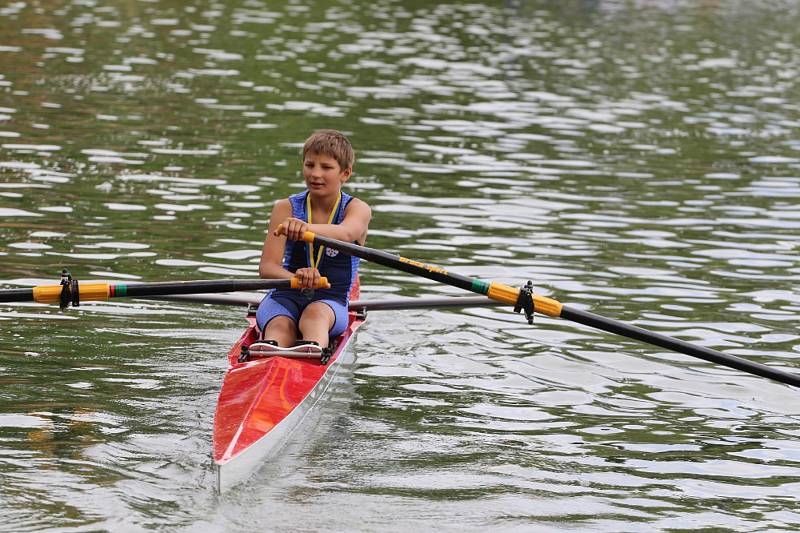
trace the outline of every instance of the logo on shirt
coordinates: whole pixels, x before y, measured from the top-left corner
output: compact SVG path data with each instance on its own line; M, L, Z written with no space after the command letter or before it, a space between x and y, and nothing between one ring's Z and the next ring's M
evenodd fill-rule
M326 250L325 252L328 257L335 257L338 255L339 251L335 249L330 248L326 248Z

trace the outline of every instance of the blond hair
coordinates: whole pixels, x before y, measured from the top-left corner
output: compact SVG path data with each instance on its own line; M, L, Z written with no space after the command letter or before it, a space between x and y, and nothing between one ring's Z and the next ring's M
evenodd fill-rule
M309 152L334 158L340 166L342 171L353 166L355 157L353 148L350 142L345 135L338 131L329 129L316 130L305 142L302 154L304 159Z

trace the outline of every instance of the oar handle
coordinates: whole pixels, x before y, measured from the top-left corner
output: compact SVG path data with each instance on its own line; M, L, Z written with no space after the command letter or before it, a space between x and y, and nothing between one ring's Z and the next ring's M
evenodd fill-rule
M313 232L309 231L305 231L302 236L302 240L308 243L313 243L317 235ZM280 235L286 235L286 229L283 224L279 224L275 231L275 234Z
M329 284L327 277L323 276L319 278L318 282L313 285L313 289L327 289L331 288L330 282ZM296 289L300 289L305 287L301 287L299 279L296 275L295 277L291 278L291 288Z

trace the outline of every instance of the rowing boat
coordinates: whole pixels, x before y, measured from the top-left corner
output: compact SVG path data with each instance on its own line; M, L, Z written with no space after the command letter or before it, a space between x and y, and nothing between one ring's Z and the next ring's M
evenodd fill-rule
M228 353L228 368L224 376L215 414L213 437L213 457L217 474L217 490L222 492L245 480L266 461L277 454L289 436L324 394L341 366L351 359L347 347L353 335L365 318L364 314L350 310L348 326L343 334L332 341L333 353L325 366L317 359L292 358L277 356L240 362L241 352L259 337L253 309L248 314L248 327ZM358 299L360 291L357 277L350 294L352 300Z

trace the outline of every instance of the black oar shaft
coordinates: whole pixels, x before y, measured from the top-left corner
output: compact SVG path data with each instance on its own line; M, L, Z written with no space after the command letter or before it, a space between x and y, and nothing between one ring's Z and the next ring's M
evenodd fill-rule
M569 308L554 300L538 296L532 296L535 311L548 315L569 320L698 358L791 385L800 387L800 375L780 370L774 368L693 344L584 311ZM425 264L385 252L306 232L303 236L303 240L339 250L357 257L403 271L488 296L493 299L514 305L520 290L504 285L450 273L439 267Z
M597 315L593 313L564 306L561 313L562 318L619 335L648 343L707 361L778 381L787 384L800 387L800 375L780 370L769 366L730 355L638 327Z
M32 288L24 288L20 289L9 289L0 291L0 302L17 302L34 301L33 290Z
M494 300L512 305L516 305L520 290L510 286L495 282L486 281L449 272L440 267L423 263L386 252L318 235L312 232L306 232L303 236L304 241L329 247L369 261L456 287L482 295L485 295ZM541 296L536 295L532 297L535 310L540 313L550 316L556 317L560 316L561 304L555 300Z
M291 287L291 279L273 279L265 280L259 279L257 280L219 280L176 282L169 282L130 284L125 285L121 284L111 285L112 291L111 297L134 297L179 294L214 293L219 292L232 292L250 290L260 290Z
M32 288L0 290L0 302L22 302L33 301L43 303L61 303L66 306L62 300L66 297L63 291L67 291L67 299L77 306L79 301L105 300L118 297L137 297L208 293L231 292L250 290L260 290L282 288L300 288L298 277L289 279L215 280L123 284L93 283L37 286ZM322 276L316 288L330 288L327 279Z
M335 240L308 232L312 235L312 239L318 244L336 249L357 257L402 271L423 277L470 291L485 294L480 288L476 289L476 285L482 287L489 284L482 281L447 271L440 267L426 264L383 251Z

